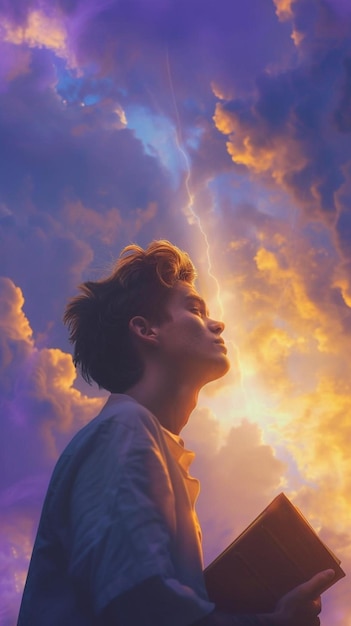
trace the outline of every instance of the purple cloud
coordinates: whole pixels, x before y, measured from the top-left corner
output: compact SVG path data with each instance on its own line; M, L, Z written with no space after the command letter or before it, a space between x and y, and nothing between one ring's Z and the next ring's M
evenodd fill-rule
M58 453L75 430L97 412L101 397L76 379L61 318L65 303L81 281L108 273L120 249L134 239L142 245L154 238L167 238L190 251L199 269L199 288L225 319L229 341L236 346L232 375L206 393L186 436L198 451L198 470L205 484L199 505L204 527L207 560L273 497L281 481L302 497L308 511L319 513L327 539L336 542L348 564L347 508L340 508L338 531L320 502L343 502L341 483L331 493L315 456L310 464L317 477L308 494L302 486L312 482L295 446L300 418L315 416L307 438L312 450L323 420L314 414L311 396L321 397L340 436L328 454L339 459L338 474L348 476L346 437L350 417L344 395L349 357L351 292L350 273L350 11L346 0L307 0L237 3L228 0L184 1L34 0L2 1L0 9L0 251L1 281L0 310L2 441L1 501L4 512L0 592L3 604L0 620L4 626L13 626L44 491ZM327 615L335 626L344 624L350 609L341 586ZM239 474L245 469L229 503L232 474ZM290 430L277 434L279 420L287 420ZM213 405L221 418L217 421L208 407ZM249 388L246 400L239 384ZM258 458L264 470L252 463ZM332 434L326 427L326 443Z

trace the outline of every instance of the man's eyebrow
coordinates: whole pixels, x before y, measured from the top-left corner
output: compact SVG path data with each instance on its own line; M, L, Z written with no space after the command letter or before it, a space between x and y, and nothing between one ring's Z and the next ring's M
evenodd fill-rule
M207 308L206 303L203 298L195 294L193 295L190 294L186 296L186 301L189 302L196 302L206 314L208 317L209 313L209 312Z

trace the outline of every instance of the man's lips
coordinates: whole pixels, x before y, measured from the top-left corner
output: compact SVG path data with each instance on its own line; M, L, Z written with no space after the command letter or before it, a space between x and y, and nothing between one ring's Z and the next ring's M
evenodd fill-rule
M217 344L218 345L219 345L223 348L225 352L227 352L227 348L223 339L218 339L213 342Z

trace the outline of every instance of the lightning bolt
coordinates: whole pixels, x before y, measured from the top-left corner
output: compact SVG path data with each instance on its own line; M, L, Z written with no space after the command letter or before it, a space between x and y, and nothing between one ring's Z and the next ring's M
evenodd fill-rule
M216 299L222 320L224 313L224 309L221 296L221 291L219 282L213 271L209 239L202 221L195 209L195 195L192 190L191 185L191 165L189 157L184 147L182 128L175 92L172 76L168 47L166 50L166 64L168 80L174 109L176 122L175 133L175 140L177 148L184 162L186 175L184 183L188 199L188 203L184 209L190 224L196 224L204 242L205 246L207 265L207 271L209 276L215 284L216 292ZM251 405L250 396L245 386L245 377L241 359L240 350L238 346L233 340L230 339L226 342L231 345L236 357L236 361L238 369L239 385L242 392L245 406L248 413L253 413L250 409Z
M175 131L175 140L177 148L184 162L186 175L184 183L188 199L188 202L185 208L185 213L190 224L196 224L200 232L205 245L206 258L207 264L207 271L209 276L214 282L216 290L216 298L222 318L224 312L221 297L220 284L213 272L213 267L211 257L209 240L201 219L195 209L195 195L192 191L191 186L191 166L189 157L184 147L184 142L182 134L182 129L178 107L176 99L170 64L169 51L167 47L166 52L166 63L167 73L172 100L175 113L176 124Z

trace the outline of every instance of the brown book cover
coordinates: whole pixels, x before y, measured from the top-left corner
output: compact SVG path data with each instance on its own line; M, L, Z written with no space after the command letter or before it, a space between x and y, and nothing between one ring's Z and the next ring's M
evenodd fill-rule
M322 541L301 513L282 492L271 503L205 570L205 580L209 598L223 611L242 613L263 613L273 611L278 600L289 591L298 585L306 581L321 570L332 568L335 572L335 577L329 582L324 591L346 575L340 566L340 561Z

